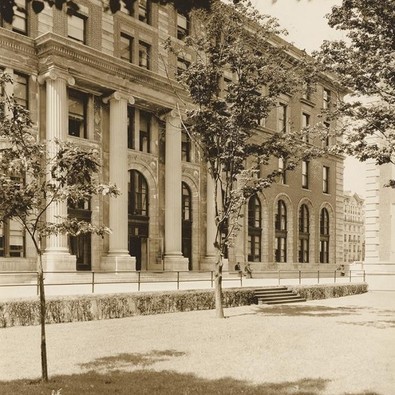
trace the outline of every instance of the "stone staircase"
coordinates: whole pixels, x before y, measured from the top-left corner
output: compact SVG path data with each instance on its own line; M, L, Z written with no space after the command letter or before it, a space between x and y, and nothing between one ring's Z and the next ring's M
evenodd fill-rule
M295 291L290 290L286 287L273 287L271 288L263 288L255 289L254 293L258 304L284 304L301 302L305 302L306 300L298 295Z

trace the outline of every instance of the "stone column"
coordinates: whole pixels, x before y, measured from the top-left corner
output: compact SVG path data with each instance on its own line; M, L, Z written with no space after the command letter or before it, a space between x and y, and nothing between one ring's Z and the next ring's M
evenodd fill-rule
M57 146L55 143L55 139L62 141L67 140L68 128L68 107L67 84L74 85L74 78L63 71L58 69L51 69L46 74L39 76L39 83L46 82L46 129L47 151L49 156L52 157L56 154ZM76 257L69 254L68 241L67 235L63 234L53 235L48 237L45 251L43 257L44 270L48 271L65 270L76 270ZM53 223L58 223L62 221L62 218L67 218L67 201L53 203L48 207L47 212L46 221Z
M181 194L182 180L181 151L181 122L175 111L171 111L166 118L166 126L165 139L166 143L165 158L165 247L164 266L165 270L188 270L188 259L183 257L182 252L182 198Z
M208 170L207 172L207 182L206 209L207 213L206 226L206 255L201 265L201 270L213 270L216 260L216 250L214 246L215 237L216 233L215 216L215 212L214 189L215 187L214 182Z
M135 270L135 258L130 256L128 249L128 157L127 130L127 103L134 104L134 97L120 92L116 92L102 101L110 104L110 144L109 167L109 181L120 189L120 195L116 198L110 198L109 207L109 225L112 232L109 236L109 250L107 256L103 258L102 265L105 270Z

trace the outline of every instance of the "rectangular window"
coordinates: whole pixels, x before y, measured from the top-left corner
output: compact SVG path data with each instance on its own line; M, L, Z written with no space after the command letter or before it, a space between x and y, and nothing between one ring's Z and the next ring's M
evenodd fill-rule
M311 95L312 89L311 84L310 84L306 82L303 83L302 92L302 98L306 100L311 100Z
M68 119L68 135L81 138L87 138L86 116L87 112L87 95L81 92L73 90L69 90L68 95L69 112Z
M74 12L70 15L68 15L68 37L78 42L85 43L86 39L86 24L87 18L86 16L82 14L77 12Z
M331 94L330 90L324 88L323 93L323 108L324 110L328 110L330 109L331 99Z
M14 8L14 18L12 24L12 30L18 33L22 34L27 35L27 4L26 0L15 0L16 8Z
M25 239L25 233L23 227L16 221L12 219L0 224L0 257L24 257Z
M128 149L135 149L135 110L132 106L128 106L127 111L128 131Z
M325 166L323 166L323 192L325 193L329 193L329 167Z
M120 58L128 62L132 63L133 61L133 38L125 33L121 33L120 40Z
M177 13L177 38L181 40L182 40L190 34L190 19L188 15L186 14Z
M309 180L309 165L308 161L302 161L302 188L308 188Z
M182 161L190 162L191 141L189 136L185 130L182 131L182 136L181 147L182 151L181 153Z
M183 72L187 70L190 65L190 62L189 62L183 58L182 57L178 57L177 60L177 76L181 76L183 73Z
M287 105L283 103L280 103L278 110L278 124L277 131L280 133L286 133L287 131Z
M139 10L138 11L138 19L143 22L149 24L150 22L150 17L151 5L149 0L139 0L138 3Z
M151 121L151 114L140 110L140 120L139 141L139 151L149 153L150 151L150 143Z
M323 143L324 147L329 147L330 145L330 123L328 122L323 122L323 123L325 130L324 129Z
M286 184L287 181L286 178L285 162L283 158L279 158L278 161L278 171L280 172L279 181L280 184Z
M310 115L306 113L302 113L302 128L304 129L309 127L310 123ZM309 142L309 138L308 131L304 131L303 141L308 142Z
M21 74L15 73L13 78L14 80L14 96L17 103L27 109L28 109L28 76Z
M148 44L141 41L139 41L139 66L144 68L149 69L150 67L150 56L151 46Z

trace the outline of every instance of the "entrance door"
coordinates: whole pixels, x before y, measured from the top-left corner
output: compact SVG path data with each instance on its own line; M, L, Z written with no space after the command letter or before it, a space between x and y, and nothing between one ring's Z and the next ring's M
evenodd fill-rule
M192 207L191 192L187 184L183 182L182 185L182 253L185 258L188 258L188 269L192 271L192 211Z
M85 234L81 234L77 236L69 236L69 249L71 254L76 256L76 271L91 271L91 236L90 232ZM77 203L73 203L69 202L68 207L68 213L69 217L75 218L82 221L91 222L91 216L90 201L80 201Z

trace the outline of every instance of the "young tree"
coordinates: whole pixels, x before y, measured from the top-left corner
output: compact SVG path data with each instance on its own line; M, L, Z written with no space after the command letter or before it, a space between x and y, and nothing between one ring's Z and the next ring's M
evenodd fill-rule
M48 141L44 143L39 141L38 133L34 130L28 111L17 103L13 96L7 96L6 85L12 83L11 77L3 73L0 77L0 86L3 94L0 98L0 224L15 220L31 239L37 254L37 266L40 295L41 351L42 379L48 382L48 374L45 329L46 308L43 263L42 259L45 247L45 238L52 235L67 234L76 236L85 233L94 233L102 236L110 230L103 226L96 226L88 222L69 217L63 218L57 217L54 222L47 221L46 216L50 208L60 203L77 204L82 201L88 201L95 195L115 196L119 193L115 186L98 183L98 175L100 168L98 153L94 150L83 150L70 143L62 141Z
M395 16L395 2L391 1L357 0L343 0L342 5L334 7L328 17L330 26L346 32L347 40L324 42L319 53L314 54L326 70L336 73L341 84L350 90L351 100L340 102L338 107L332 116L345 118L344 127L339 131L344 137L344 144L340 147L341 151L354 156L361 161L372 159L378 165L390 163L395 164ZM390 180L389 186L395 187L395 180Z
M212 3L210 12L199 10L194 11L194 25L200 33L186 38L183 46L176 45L169 37L167 45L178 57L185 60L184 70L178 70L178 78L188 94L188 99L179 103L180 115L186 117L183 126L198 147L207 165L208 171L214 184L214 194L216 235L213 241L217 254L215 269L215 288L216 316L224 317L222 302L222 277L223 257L238 233L243 208L250 197L271 185L279 175L279 171L269 166L273 158L282 158L285 164L284 170L293 170L299 161L319 155L320 149L305 142L303 138L306 131L280 131L270 134L257 131L260 120L265 118L276 107L280 94L292 95L298 87L302 88L303 82L314 78L314 67L305 56L294 57L281 42L276 40L274 35L279 33L277 22L273 19L260 15L248 1L242 0L229 5L216 1ZM187 63L188 55L191 62Z

